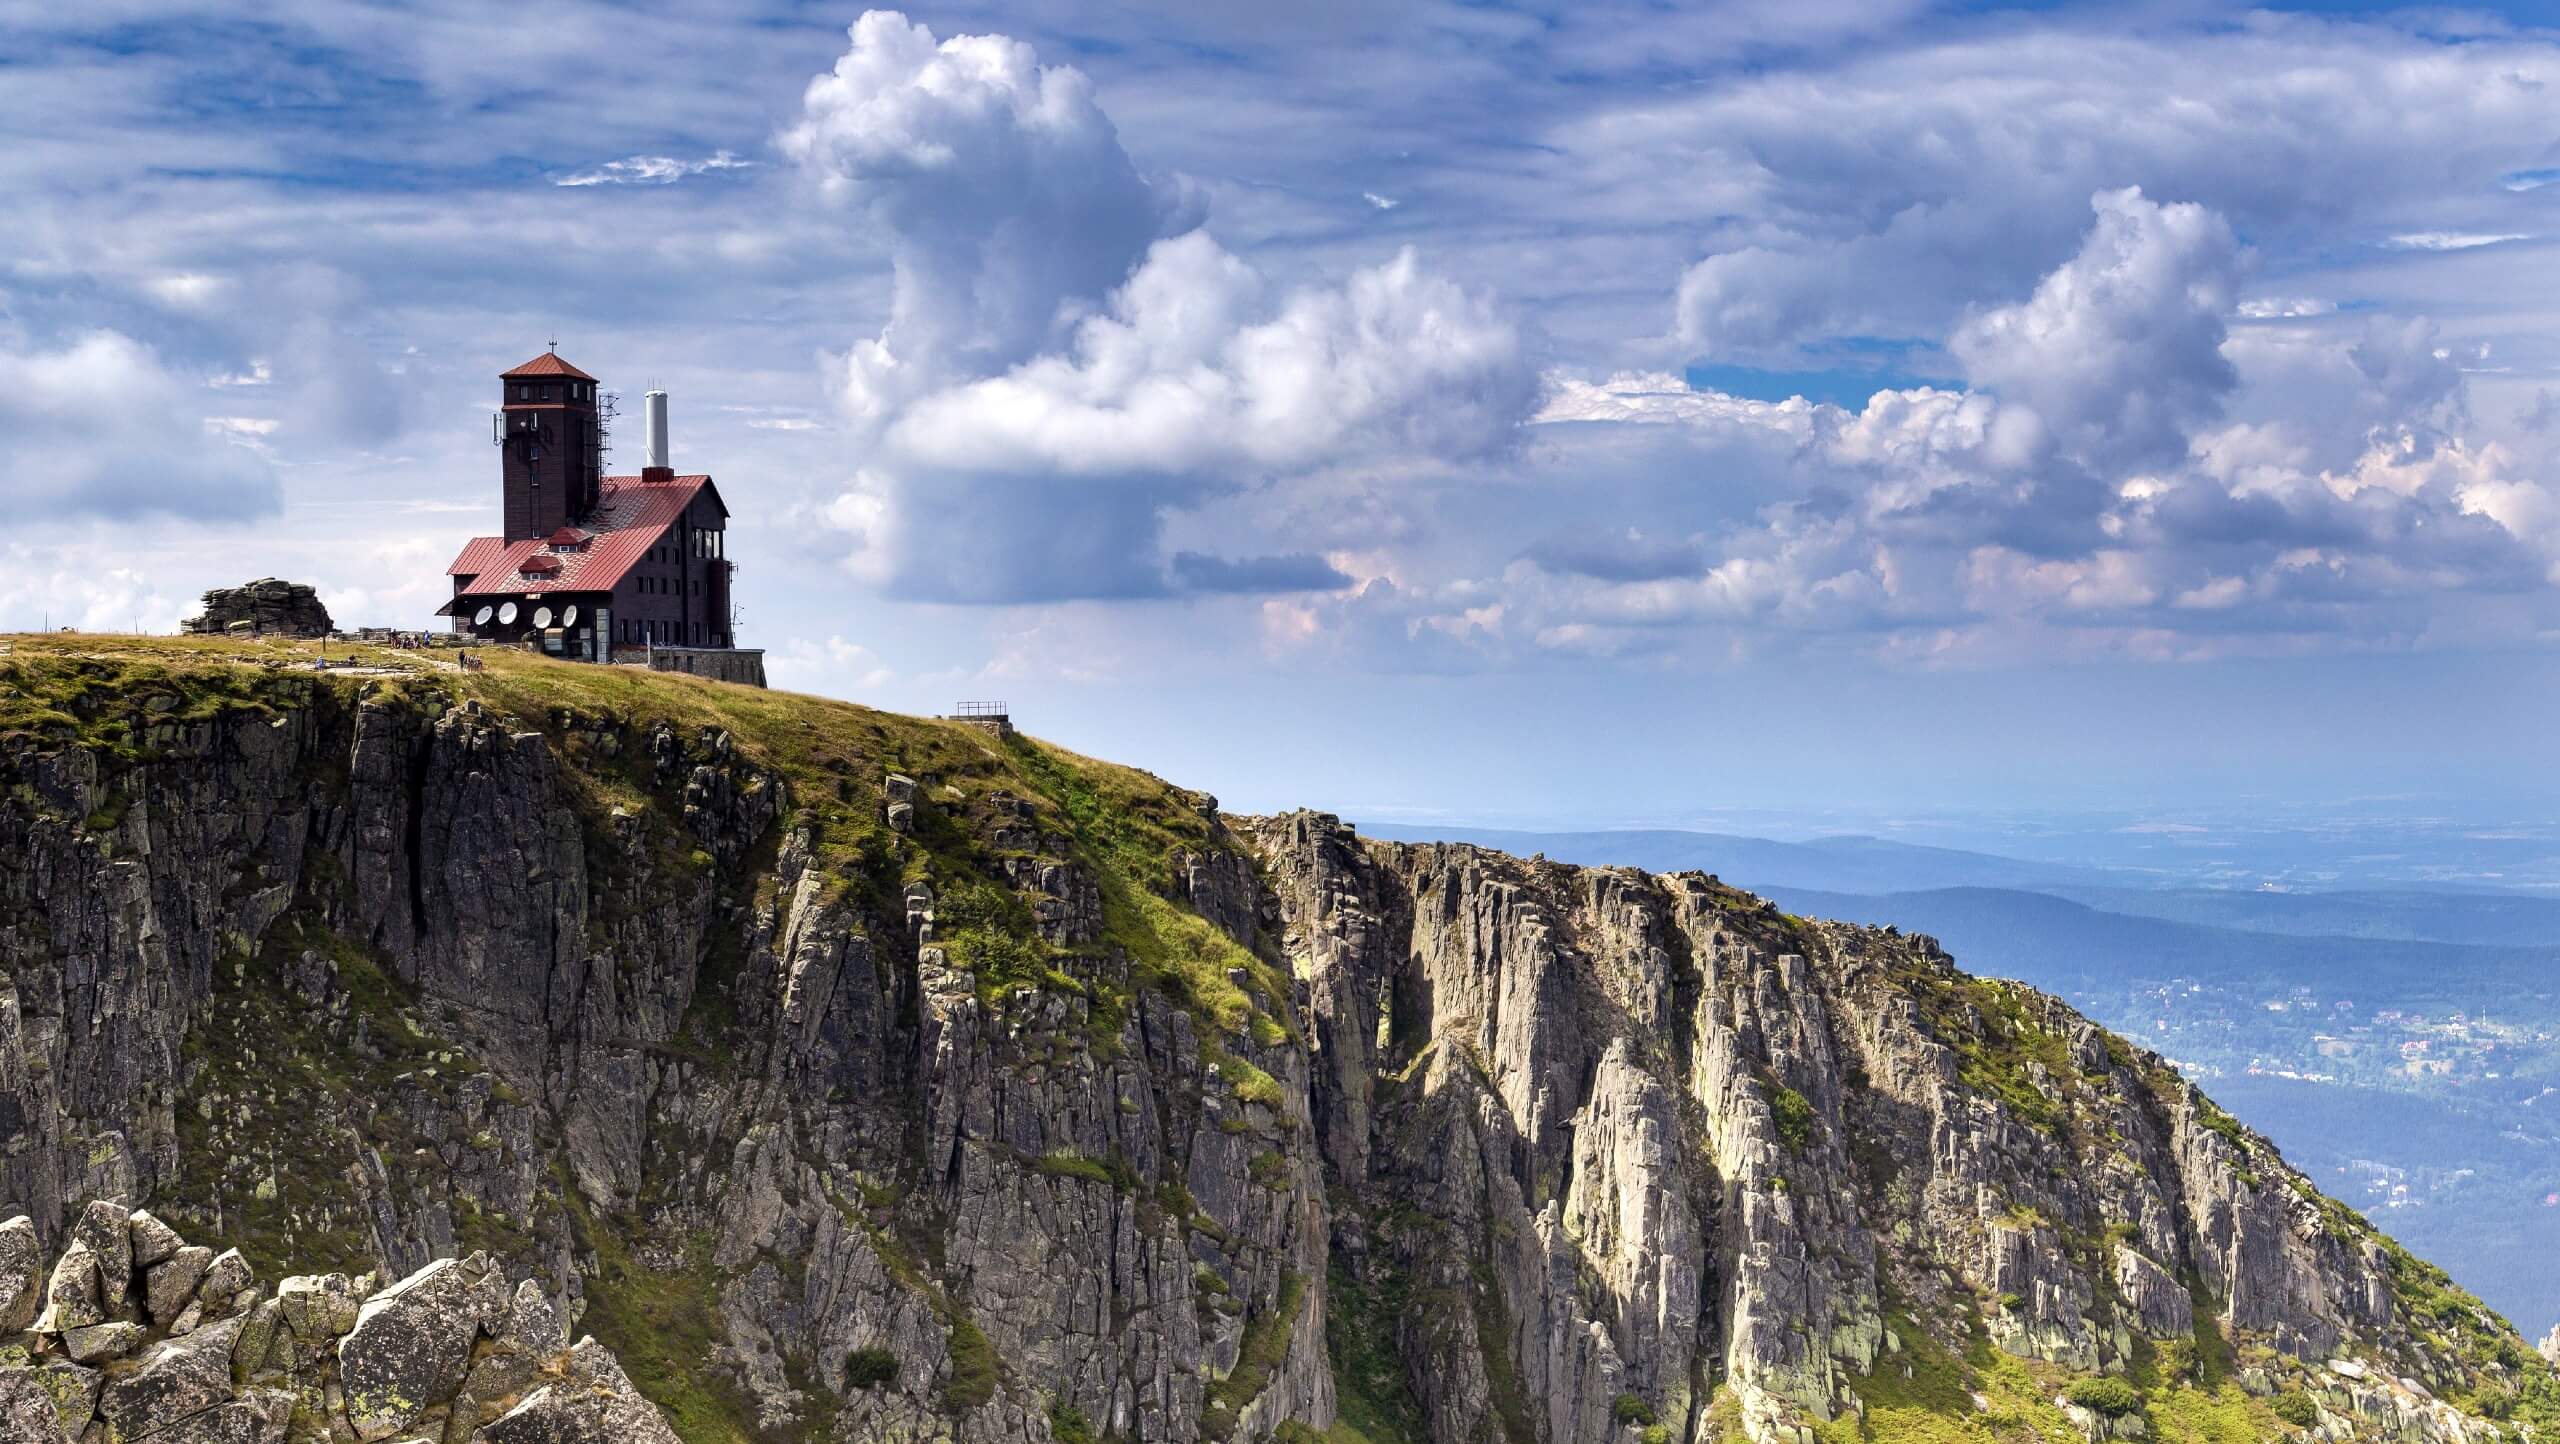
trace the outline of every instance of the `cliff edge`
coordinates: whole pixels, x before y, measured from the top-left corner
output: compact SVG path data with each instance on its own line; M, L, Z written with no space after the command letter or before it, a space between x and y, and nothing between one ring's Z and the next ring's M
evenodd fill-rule
M291 648L51 637L0 658L0 1208L59 1250L99 1197L235 1241L247 1266L403 1278L453 1258L560 1281L559 1304L689 1441L1330 1440L1608 1444L1879 1439L2560 1439L2553 1373L2504 1322L2311 1184L2166 1066L2030 988L1965 976L1926 938L1789 917L1711 878L1558 866L1462 846L1374 844L1328 816L1230 817L1202 795L1018 736L684 678L502 655L469 676L396 652L316 675Z

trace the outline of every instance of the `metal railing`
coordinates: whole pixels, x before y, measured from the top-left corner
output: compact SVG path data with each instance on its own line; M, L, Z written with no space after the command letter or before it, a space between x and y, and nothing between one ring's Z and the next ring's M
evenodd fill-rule
M963 701L958 704L958 709L955 715L962 718L1003 719L1009 717L1009 704L1003 701Z

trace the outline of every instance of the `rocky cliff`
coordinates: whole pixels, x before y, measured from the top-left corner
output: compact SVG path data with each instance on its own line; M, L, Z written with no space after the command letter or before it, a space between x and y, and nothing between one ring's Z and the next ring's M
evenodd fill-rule
M468 678L395 653L372 678L246 664L223 647L63 639L0 661L0 1202L56 1248L100 1196L236 1241L252 1266L403 1276L460 1254L543 1279L689 1441L1402 1440L1429 1444L2007 1438L2560 1439L2551 1372L2504 1323L2311 1185L2163 1065L2029 989L1965 977L1927 939L1792 919L1709 878L1562 867L1465 848L1369 844L1329 817L1229 818L1208 797L1014 736L675 677L503 656Z

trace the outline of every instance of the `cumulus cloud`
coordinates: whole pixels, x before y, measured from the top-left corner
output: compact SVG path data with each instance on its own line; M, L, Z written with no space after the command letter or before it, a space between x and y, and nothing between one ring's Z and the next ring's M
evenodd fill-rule
M1122 283L1155 240L1196 226L1201 208L1190 186L1140 175L1081 71L1041 66L1031 46L997 34L943 39L896 12L872 11L851 27L849 51L806 88L799 120L780 137L781 147L830 194L858 209L887 243L897 272L890 324L843 359L840 386L855 417L882 419L907 397L954 377L986 375L1027 359L1054 343L1080 307Z
M0 494L27 514L84 513L114 519L157 513L206 520L241 520L272 514L280 508L280 488L271 464L226 436L257 436L255 421L206 417L201 385L171 372L153 349L115 331L94 331L47 347L0 331Z
M1879 389L1861 406L1747 400L1658 373L1551 381L1533 454L1565 473L1615 435L1672 435L1703 457L1758 457L1760 499L1746 516L1714 517L1697 506L1694 486L1664 485L1647 494L1642 526L1554 533L1530 546L1499 588L1515 630L1558 650L1612 656L1665 629L1701 637L1822 633L1863 637L1875 654L1933 664L2035 655L2199 656L2408 631L2449 599L2522 594L2560 575L2560 510L2553 489L2506 449L2468 439L2464 378L2453 351L2426 319L2371 319L2355 329L2254 330L2243 347L2228 328L2247 257L2219 215L2126 190L2099 193L2083 244L2019 300L1974 311L1947 340L1970 385ZM1657 530L1686 512L1701 530Z
M1162 556L1164 515L1245 489L1326 474L1441 466L1504 455L1537 396L1518 328L1487 299L1427 270L1410 250L1331 283L1281 287L1203 232L1189 188L1141 176L1082 76L1000 36L935 37L897 15L872 12L852 29L852 50L809 88L802 118L782 143L830 191L853 202L887 238L897 277L889 324L840 362L841 399L866 445L864 472L827 515L856 541L855 570L898 593L962 602L1144 596L1173 591L1328 590L1350 580L1306 551L1226 562L1206 553Z
M2184 455L2188 432L2217 413L2239 378L2221 352L2240 271L2240 246L2222 218L2193 203L2159 205L2132 188L2098 194L2092 203L2098 219L2079 253L2044 278L2028 301L1978 314L1957 331L1950 346L1973 382L2030 409L2067 453L2099 469L2164 464Z

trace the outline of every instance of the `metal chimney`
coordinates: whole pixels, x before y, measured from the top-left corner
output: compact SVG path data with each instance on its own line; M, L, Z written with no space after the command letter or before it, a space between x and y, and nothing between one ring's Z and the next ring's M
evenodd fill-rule
M646 437L646 468L663 472L670 469L669 448L668 397L663 389L651 389L645 393L644 406Z

